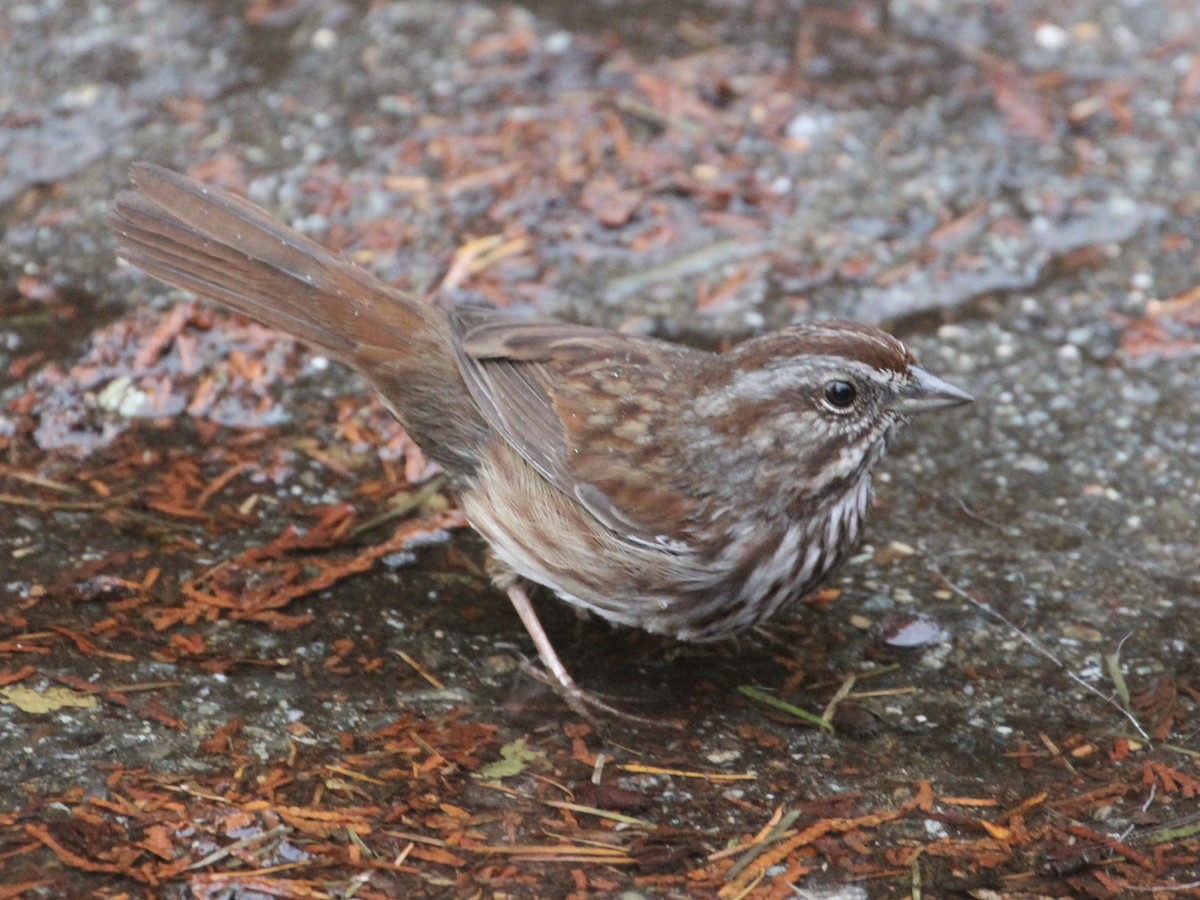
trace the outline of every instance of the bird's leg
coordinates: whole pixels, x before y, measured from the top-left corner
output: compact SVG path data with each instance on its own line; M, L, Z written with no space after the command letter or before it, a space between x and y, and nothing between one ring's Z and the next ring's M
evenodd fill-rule
M663 724L663 720L653 720L640 717L616 708L604 702L597 696L579 687L563 665L544 630L522 585L518 583L511 583L507 588L507 594L536 648L547 675L544 680L557 690L572 710L589 721L594 720L590 710L597 710L616 717L648 724Z

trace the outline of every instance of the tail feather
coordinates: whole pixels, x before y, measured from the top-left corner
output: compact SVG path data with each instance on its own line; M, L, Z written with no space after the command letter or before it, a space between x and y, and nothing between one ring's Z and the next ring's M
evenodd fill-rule
M357 368L384 397L387 404L429 454L453 472L465 469L488 432L457 370L450 324L442 311L408 297L279 222L248 201L156 166L138 163L131 173L136 190L118 195L108 221L122 257L154 277L234 309L269 326L301 338Z
M450 335L441 312L412 300L274 219L247 201L155 166L139 163L132 172L138 191L119 194L109 222L124 257L154 277L221 303L337 354L384 339L401 345Z

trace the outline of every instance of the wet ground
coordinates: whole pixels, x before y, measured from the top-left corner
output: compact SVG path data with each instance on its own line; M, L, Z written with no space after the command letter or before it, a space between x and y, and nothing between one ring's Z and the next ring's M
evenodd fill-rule
M683 4L252 3L244 8L164 0L127 5L45 1L0 9L0 228L0 507L0 896L792 896L794 888L846 896L1111 896L1200 882L1200 573L1200 226L1200 14L1190 2ZM887 325L933 370L976 395L974 406L914 424L884 466L866 542L825 591L759 635L693 648L583 620L546 597L539 606L557 649L584 685L665 725L586 724L521 667L533 650L431 468L350 374L281 337L170 293L115 262L103 215L134 160L152 160L239 191L389 281L454 302L481 302L716 346L787 321L834 314ZM838 697L832 734L765 703L763 694L819 714Z

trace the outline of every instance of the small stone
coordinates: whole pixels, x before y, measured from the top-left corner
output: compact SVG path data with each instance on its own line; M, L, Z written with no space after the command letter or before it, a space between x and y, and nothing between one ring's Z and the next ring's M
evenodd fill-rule
M503 654L493 654L484 658L484 663L489 673L495 675L503 675L511 673L518 668L518 663L516 659L509 655Z
M741 750L730 749L732 750L714 752L706 755L707 760L715 765L723 765L737 760L742 754Z
M873 562L877 565L884 565L897 560L913 556L917 553L915 548L908 544L900 541L891 541L875 553Z
M1034 38L1038 45L1047 50L1054 51L1060 50L1068 43L1069 33L1056 24L1046 22L1038 25L1034 32Z
M129 418L137 415L147 402L148 394L134 387L132 380L129 376L122 375L115 378L96 396L97 405L102 409Z
M1043 459L1032 455L1026 454L1015 460L1012 464L1013 468L1033 474L1044 474L1050 470L1050 466L1048 462Z
M311 38L311 44L313 48L319 51L323 51L331 49L335 46L338 40L336 32L329 28L324 27L316 29Z
M1102 632L1091 626L1073 625L1067 625L1062 628L1062 635L1066 638L1079 641L1083 643L1099 643L1104 640L1104 636Z

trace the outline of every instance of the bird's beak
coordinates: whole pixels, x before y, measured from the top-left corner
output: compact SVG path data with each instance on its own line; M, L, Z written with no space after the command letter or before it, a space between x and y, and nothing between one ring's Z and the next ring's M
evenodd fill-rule
M909 369L910 383L901 391L899 407L904 414L925 412L973 402L974 398L969 394L916 365L911 365Z

